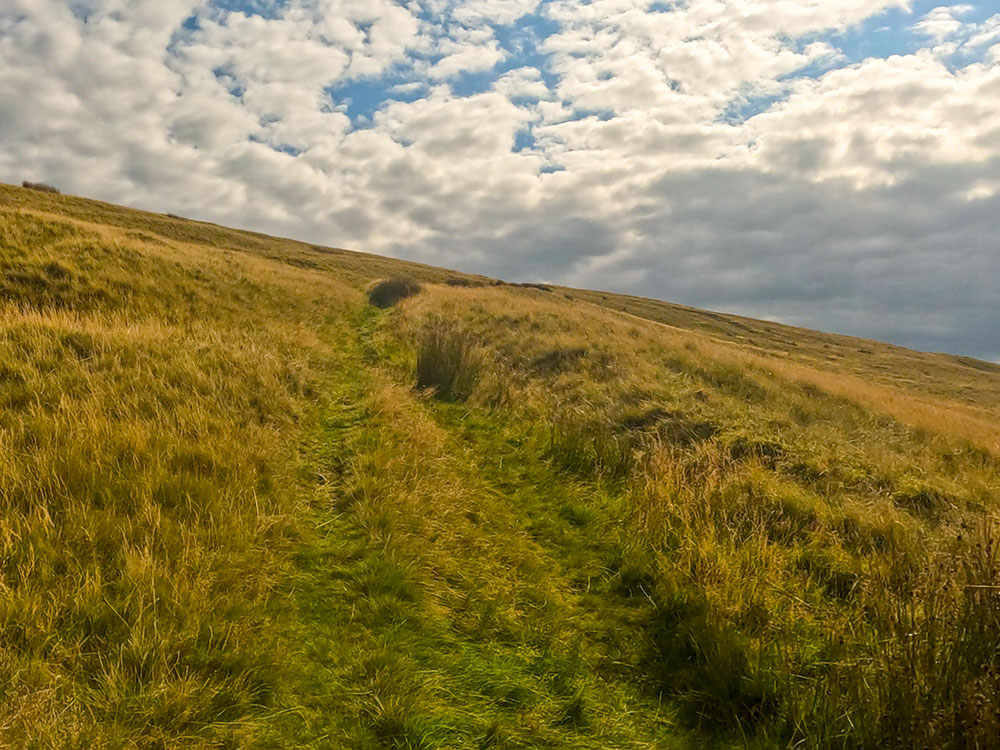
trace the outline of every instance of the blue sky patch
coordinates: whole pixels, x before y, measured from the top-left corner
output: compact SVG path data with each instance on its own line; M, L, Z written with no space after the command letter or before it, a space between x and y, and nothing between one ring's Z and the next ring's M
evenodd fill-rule
M299 156L302 152L301 150L286 144L275 144L270 142L266 139L256 135L252 134L248 138L249 142L257 143L268 147L277 152L286 154L294 157Z
M762 95L746 95L734 98L719 116L718 121L733 125L739 125L756 115L767 111L775 104L787 98L785 94L766 94Z
M513 150L515 153L534 149L536 142L534 135L531 128L519 131L515 135L515 141Z
M279 18L287 5L286 0L211 0L210 5L211 7L224 12L238 12L247 15L254 15L269 19Z
M392 87L407 81L400 78L382 78L380 79L363 79L346 81L325 90L333 101L335 109L343 107L354 125L361 128L370 127L376 112L390 100L412 101L422 97L424 92L420 90L409 92L391 92Z
M231 96L238 99L242 99L246 89L241 85L231 71L224 67L216 67L212 72L218 82L225 87Z
M915 0L910 13L898 8L893 8L881 14L870 17L860 24L847 30L827 32L798 39L796 46L801 50L811 43L819 41L828 43L843 53L843 58L829 63L814 65L797 72L792 77L820 77L830 70L861 62L870 58L884 59L894 55L912 54L928 45L928 37L912 28L929 12L939 7L955 7L936 0ZM964 23L980 23L998 12L1000 8L987 8L985 3L971 4L973 9L958 16Z

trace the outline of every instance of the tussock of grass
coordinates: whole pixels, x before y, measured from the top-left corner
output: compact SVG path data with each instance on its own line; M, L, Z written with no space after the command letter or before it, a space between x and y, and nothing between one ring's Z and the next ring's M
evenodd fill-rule
M60 192L58 189L45 183L40 182L22 181L22 187L41 192L45 192L53 194L59 194Z
M547 454L557 464L570 471L589 478L599 478L611 480L620 480L626 477L631 470L635 452L639 450L641 441L623 432L616 431L602 420L602 416L580 411L567 410L554 416L550 427Z
M402 300L415 295L421 291L421 285L413 279L402 277L398 277L377 282L370 290L368 295L369 303L378 308L388 308Z
M465 401L472 395L480 379L481 361L473 339L469 334L457 328L438 322L427 327L421 340L416 363L416 387L423 389L432 389L438 398L448 401Z
M571 369L587 356L589 350L585 347L564 348L554 349L542 355L534 360L533 365L534 369L543 373L556 373Z

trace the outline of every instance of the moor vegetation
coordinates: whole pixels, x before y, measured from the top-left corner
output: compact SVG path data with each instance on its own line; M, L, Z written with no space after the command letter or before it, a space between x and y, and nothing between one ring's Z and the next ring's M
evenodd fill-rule
M59 194L61 191L53 186L40 182L22 181L22 187L33 190L55 194Z
M321 248L63 196L0 186L0 746L50 748L653 748L1000 748L1000 371L981 363L601 293L498 283L399 261Z
M377 282L370 290L368 296L369 302L377 308L389 308L404 299L419 293L421 287L419 283L406 277L397 277Z

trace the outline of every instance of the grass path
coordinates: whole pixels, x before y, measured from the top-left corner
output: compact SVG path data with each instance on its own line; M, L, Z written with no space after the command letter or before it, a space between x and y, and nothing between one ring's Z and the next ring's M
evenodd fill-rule
M381 355L370 334L382 323L381 314L365 310L352 320L353 333L340 348L330 391L303 457L303 485L311 488L310 531L302 538L293 576L273 607L288 644L288 662L279 666L286 698L255 742L259 747L370 748L535 748L676 747L667 712L640 686L635 665L643 649L638 628L650 604L621 587L620 562L613 557L615 494L562 477L546 463L540 443L521 425L421 398L377 367Z
M470 466L507 504L533 542L551 580L563 591L563 636L571 640L580 672L593 676L579 694L584 698L582 705L611 736L628 737L635 746L666 747L682 746L663 699L654 699L655 687L647 684L640 664L648 657L643 630L653 607L638 579L629 575L629 562L622 559L621 496L614 486L582 482L557 470L547 461L544 437L535 429L499 414L481 413L458 406L431 402L432 416L452 433L455 449L463 451Z
M350 582L359 559L365 555L363 534L346 514L331 512L331 489L335 471L352 453L366 419L365 404L370 386L351 340L345 339L348 345L338 352L325 401L303 452L301 483L311 502L302 509L304 533L294 559L294 572L279 596L272 603L272 616L283 632L289 659L276 667L286 688L285 704L252 744L262 747L299 747L342 748L352 733L350 704L356 699L345 673L350 650L345 648L345 636L351 633L353 595Z

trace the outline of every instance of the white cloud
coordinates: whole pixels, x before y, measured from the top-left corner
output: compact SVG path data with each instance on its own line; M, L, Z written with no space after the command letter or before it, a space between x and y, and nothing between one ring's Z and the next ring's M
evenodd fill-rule
M461 29L454 31L454 36L447 38L440 43L437 51L443 55L437 62L430 66L427 72L430 77L437 80L450 78L462 73L475 73L491 70L506 57L492 31L488 28Z
M905 5L897 1L820 3L787 1L757 2L694 0L671 12L651 13L642 10L647 4L632 0L597 0L583 7L570 0L561 0L548 6L550 15L562 22L563 31L546 41L546 46L555 56L556 69L565 77L559 91L567 98L582 99L587 109L667 108L674 111L679 107L691 110L681 115L685 119L695 116L708 117L713 109L725 105L737 91L752 89L770 92L780 88L776 80L817 61L833 58L836 51L827 44L817 42L799 49L788 39L806 33L847 26L886 8Z
M548 98L552 95L544 81L539 70L531 67L522 67L507 72L500 76L493 86L493 90L510 99L532 99L536 100Z
M9 0L0 13L0 180L43 179L75 192L336 245L379 251L520 279L540 278L641 293L954 351L996 353L999 304L993 285L1000 263L991 239L1000 233L1000 15L972 24L960 5L935 9L914 24L925 48L905 55L850 64L831 43L814 41L826 31L842 33L890 8L909 9L904 0L690 0L668 12L652 12L647 0L422 0L291 0L266 16L224 11L189 0L89 0L70 7L58 0ZM556 30L525 60L510 27L535 12ZM353 128L346 102L386 75L385 98L362 129ZM464 74L501 70L475 94L459 96ZM832 70L810 77L797 74L806 65ZM197 28L181 24L197 11Z
M412 102L393 102L377 115L376 122L381 130L390 134L397 141L412 144L412 148L443 159L480 160L509 155L514 145L515 133L534 118L530 112L516 106L506 97L493 92L467 97L453 97L446 86L434 89L429 97Z
M394 85L388 89L389 93L396 94L407 94L424 91L429 87L425 82L419 81L413 81Z
M453 16L458 22L468 25L478 25L484 23L491 23L503 25L510 25L522 17L534 12L539 5L539 0L470 0L454 8Z
M955 6L940 6L927 13L913 28L917 31L930 37L940 42L960 31L964 27L960 17L974 11L973 5L957 5Z
M873 184L892 184L927 166L950 164L981 165L997 154L997 145L990 137L1000 126L1000 69L975 65L953 72L932 54L925 53L882 60L871 59L862 64L831 72L819 80L801 82L787 102L747 122L747 129L756 145L751 163L761 168L816 179L846 178L860 188Z
M997 41L1000 41L1000 13L979 24L972 26L970 37L965 46L973 49L990 45Z

